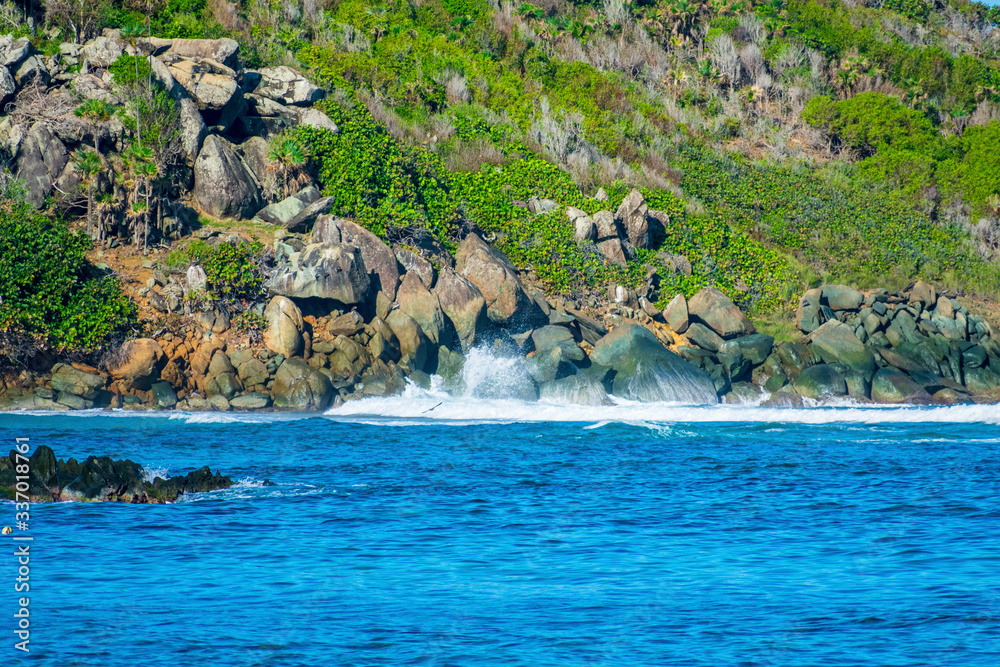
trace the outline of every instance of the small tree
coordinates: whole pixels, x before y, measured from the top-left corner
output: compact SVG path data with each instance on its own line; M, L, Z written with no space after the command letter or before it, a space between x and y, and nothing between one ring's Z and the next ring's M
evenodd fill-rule
M278 137L270 149L268 157L273 162L281 169L283 177L283 189L285 198L289 197L288 182L289 171L304 165L308 158L307 152L301 143L291 138L284 138Z
M90 99L85 102L74 110L75 115L88 121L93 127L95 152L100 156L99 141L99 127L110 120L114 115L116 111L115 106L103 100L95 99Z
M103 169L102 162L98 154L94 151L79 149L74 154L73 165L81 174L83 181L86 185L87 189L87 235L92 238L93 236L93 188L94 182Z

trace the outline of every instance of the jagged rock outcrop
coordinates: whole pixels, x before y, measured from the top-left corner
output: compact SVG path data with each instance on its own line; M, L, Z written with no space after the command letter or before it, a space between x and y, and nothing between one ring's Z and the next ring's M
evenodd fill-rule
M462 350L466 352L474 346L477 334L481 332L488 323L486 300L479 288L468 279L449 268L443 268L439 276L434 290L444 314L457 335ZM409 272L408 276L415 272Z
M474 234L469 234L456 251L456 271L476 286L486 300L488 318L495 323L516 327L527 328L533 323L541 319L541 314L517 273L516 269L503 253Z
M65 145L48 126L42 123L36 123L31 127L20 147L17 157L17 171L27 190L25 197L26 201L39 208L51 192L56 181L62 173L70 159Z
M319 243L341 243L358 248L363 259L364 267L368 271L372 295L382 290L391 301L395 297L401 273L395 255L385 243L371 232L357 224L345 219L325 215L318 218L312 233L313 241Z
M312 84L304 77L293 69L283 66L262 68L258 73L259 77L258 83L247 91L283 104L303 106L314 103L325 97L325 91Z
M298 299L316 298L332 300L344 305L363 304L369 297L371 284L360 250L355 246L339 243L314 243L308 245L300 252L295 252L284 262L277 267L273 276L267 285L272 293Z

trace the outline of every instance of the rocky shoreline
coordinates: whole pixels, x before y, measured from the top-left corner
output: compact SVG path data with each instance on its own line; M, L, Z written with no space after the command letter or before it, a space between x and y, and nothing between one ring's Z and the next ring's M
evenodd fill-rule
M136 504L161 504L175 501L183 494L206 492L228 488L234 484L232 479L217 473L213 474L207 466L183 476L146 479L141 465L130 460L114 460L108 457L90 456L81 463L74 458L57 460L51 448L42 445L37 447L29 459L27 489L19 478L18 465L24 465L24 459L12 450L9 456L0 459L0 498L12 500L26 496L33 502L122 502Z
M640 292L612 285L607 295L579 300L548 295L475 228L463 231L453 252L425 232L388 244L358 223L330 215L335 201L307 182L286 198L267 204L267 140L295 124L339 131L323 112L312 106L327 94L287 67L243 69L234 40L123 40L116 30L83 45L61 44L58 55L43 57L23 38L0 37L0 80L4 102L36 90L44 114L9 113L0 123L0 147L25 180L36 207L54 192L71 192L81 184L69 155L73 147L100 143L113 152L123 150L124 127L118 117L99 126L68 113L51 115L77 98L118 103L110 68L124 53L141 55L178 106L182 152L177 181L192 186L160 214L163 241L198 240L213 248L251 243L248 234L199 227L193 207L217 217L230 216L275 232L266 249L265 300L246 304L206 299L206 273L196 260L170 267L159 249L144 247L149 278L131 296L153 316L152 335L130 341L94 366L43 354L0 387L0 410L74 410L97 409L215 411L323 411L358 398L400 394L410 382L427 389L436 375L440 386L457 395L600 405L616 397L643 402L671 401L690 404L741 403L787 406L844 398L873 403L945 404L1000 400L1000 331L947 294L921 282L902 293L827 285L805 292L795 318L802 338L779 342L759 332L725 294L709 286L688 299L679 294L658 311L655 269ZM649 207L634 189L617 209L588 214L543 198L515 203L537 216L566 216L577 243L593 248L607 263L622 264L638 250L656 248L670 217ZM260 337L238 331L233 318L245 308L264 325ZM107 248L94 258L101 263L120 242L122 228L108 220ZM670 256L672 270L690 273L688 258ZM102 192L121 187L103 180L95 186ZM494 361L469 363L478 354Z

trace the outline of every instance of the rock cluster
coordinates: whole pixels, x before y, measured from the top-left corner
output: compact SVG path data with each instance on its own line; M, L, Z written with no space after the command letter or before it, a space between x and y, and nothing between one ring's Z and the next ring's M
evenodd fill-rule
M606 259L623 266L627 263L626 251L630 248L644 249L658 246L663 237L669 218L666 213L652 210L648 208L641 193L633 189L614 213L607 211L599 211L592 217L576 207L567 207L566 213L570 221L574 226L574 238L579 243L594 242ZM537 212L548 212L544 206L537 206Z
M87 502L114 501L140 504L173 502L182 494L204 492L228 488L234 484L232 479L217 473L213 474L207 466L183 476L146 480L142 466L130 460L114 460L108 457L90 456L81 463L73 458L57 460L50 447L40 445L30 457L27 495L32 502L74 501ZM7 457L0 458L0 498L15 500L17 464L22 462L13 450Z
M119 116L94 125L72 113L80 100L99 99L117 106L123 103L109 68L123 54L148 58L154 76L176 103L181 123L179 138L187 164L178 165L174 180L181 183L193 182L193 196L201 210L216 217L250 218L266 207L268 193L267 140L289 127L304 125L337 131L336 124L312 105L326 94L295 70L282 66L254 70L242 68L238 43L230 39L141 39L133 43L122 39L117 29L82 45L63 43L58 54L46 56L34 50L27 38L0 37L0 104L14 103L21 111L0 119L0 153L27 184L27 200L40 207L50 194L72 194L81 181L70 157L73 149L98 145L104 150L122 151L127 132ZM96 186L97 192L107 192L115 185L104 176ZM181 219L175 221L167 235L179 236ZM289 219L321 198L317 195L291 215Z

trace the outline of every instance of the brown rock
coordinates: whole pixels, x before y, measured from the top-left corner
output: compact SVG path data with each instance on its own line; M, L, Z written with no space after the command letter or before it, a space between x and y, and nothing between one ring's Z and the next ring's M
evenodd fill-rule
M119 382L123 388L129 389L148 390L158 376L160 370L165 364L166 360L164 352L158 343L152 339L144 338L130 341L123 346L121 353L121 361L110 370L113 379Z

